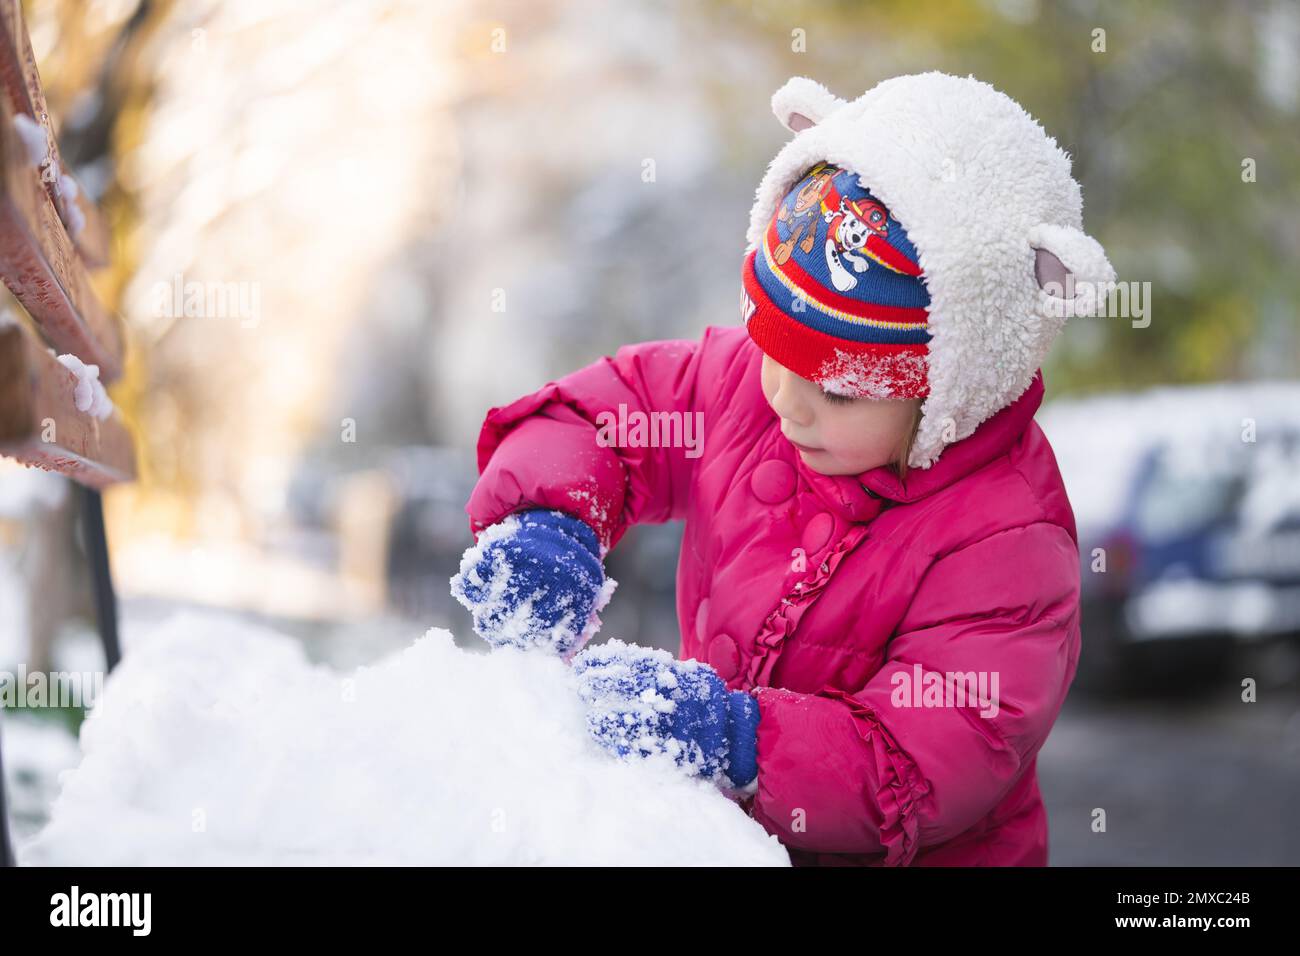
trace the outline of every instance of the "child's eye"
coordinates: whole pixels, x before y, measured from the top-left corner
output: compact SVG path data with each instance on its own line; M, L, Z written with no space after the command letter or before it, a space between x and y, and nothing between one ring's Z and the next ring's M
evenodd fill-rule
M831 404L850 404L855 400L851 397L831 392L823 391L822 394L824 399Z

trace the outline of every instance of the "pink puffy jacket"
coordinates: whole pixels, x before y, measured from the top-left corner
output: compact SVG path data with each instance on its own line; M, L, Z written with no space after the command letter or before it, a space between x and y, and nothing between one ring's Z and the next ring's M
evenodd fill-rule
M1050 445L1032 417L1043 396L1041 370L1023 395L945 451L928 470L910 470L905 483L887 466L845 478L810 472L784 437L760 387L761 353L741 327L708 329L700 341L662 341L631 345L488 415L478 444L479 479L467 508L475 532L523 507L563 509L588 521L611 548L632 523L685 520L676 587L683 656L709 662L732 689L755 689L760 705L757 791L740 804L787 847L795 864L950 865L1046 865L1048 833L1034 764L1074 678L1080 642L1079 561L1073 516ZM692 458L683 447L614 447L598 439L597 414L702 412L703 452ZM929 674L984 672L998 706L930 706L906 681Z

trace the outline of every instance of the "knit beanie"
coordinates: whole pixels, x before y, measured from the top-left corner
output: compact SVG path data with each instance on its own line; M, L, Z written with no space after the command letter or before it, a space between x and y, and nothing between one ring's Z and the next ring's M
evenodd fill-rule
M856 174L821 161L806 172L778 204L758 248L746 254L743 273L742 316L751 337L765 353L790 370L839 394L877 399L915 398L926 395L927 309L929 301L915 249L898 219L860 181Z
M744 269L746 324L755 342L783 365L831 390L875 397L925 395L907 465L929 469L946 446L970 436L978 426L1025 392L1068 317L1095 314L1099 290L1116 278L1100 244L1083 231L1081 189L1071 174L1071 158L1017 102L980 80L933 72L884 80L855 100L845 101L811 79L794 76L772 96L772 110L791 136L769 164L751 209Z

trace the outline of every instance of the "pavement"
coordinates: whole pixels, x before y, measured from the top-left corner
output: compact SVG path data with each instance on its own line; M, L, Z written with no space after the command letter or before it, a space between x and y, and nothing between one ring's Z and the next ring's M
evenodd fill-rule
M1185 698L1134 697L1105 700L1072 693L1038 759L1040 783L1050 820L1050 861L1052 865L1300 865L1300 710L1299 649L1284 644L1245 652L1216 685ZM1256 678L1258 699L1253 703L1242 702L1241 678ZM1093 832L1093 810L1105 809L1105 832Z

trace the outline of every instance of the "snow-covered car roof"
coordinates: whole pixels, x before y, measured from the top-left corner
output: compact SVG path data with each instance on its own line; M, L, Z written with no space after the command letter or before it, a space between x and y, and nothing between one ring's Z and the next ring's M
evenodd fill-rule
M1243 436L1252 422L1258 444L1273 436L1300 433L1300 381L1271 381L1178 386L1159 386L1147 390L1058 399L1045 404L1036 417L1052 445L1081 531L1112 525L1128 497L1137 470L1148 450L1163 446L1201 456L1208 466L1217 460L1205 451L1252 447Z

